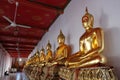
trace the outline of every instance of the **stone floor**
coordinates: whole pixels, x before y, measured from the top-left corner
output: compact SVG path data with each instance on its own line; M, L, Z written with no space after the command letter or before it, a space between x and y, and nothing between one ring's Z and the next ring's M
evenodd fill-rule
M24 73L11 73L7 76L3 76L5 77L0 78L0 80L28 80Z

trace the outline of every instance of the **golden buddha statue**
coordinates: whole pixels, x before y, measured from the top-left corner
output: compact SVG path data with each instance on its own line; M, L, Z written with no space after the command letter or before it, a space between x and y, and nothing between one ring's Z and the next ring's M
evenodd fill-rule
M34 63L35 55L32 56L30 62L31 60L31 64L33 64Z
M40 51L39 58L39 67L41 67L45 65L45 51L43 47L42 48Z
M27 60L24 67L28 66L30 64L30 60L31 59Z
M32 58L29 58L26 62L26 64L27 66L31 64L32 62Z
M38 50L35 54L35 64L39 64L39 52Z
M36 60L35 61L36 58L35 53L31 58L31 64L34 64Z
M103 51L104 47L104 37L103 30L101 28L97 27L98 28L93 28L94 18L90 13L89 14L87 9L86 7L86 12L84 16L82 18L82 24L86 31L85 32L81 37L79 42L80 44L80 51L70 56L65 63L65 65L69 68L78 68L91 66L99 64L105 64L106 62L106 58L100 53Z
M40 51L40 60L39 58L40 62L45 62L45 51L43 47L42 48Z
M50 41L48 41L48 43L46 47L47 52L46 55L46 62L50 62L52 59L52 54Z
M55 55L53 64L64 64L65 61L69 55L69 49L68 45L65 44L65 37L60 29L60 33L57 38L57 43L58 41L59 45L56 51L56 54Z

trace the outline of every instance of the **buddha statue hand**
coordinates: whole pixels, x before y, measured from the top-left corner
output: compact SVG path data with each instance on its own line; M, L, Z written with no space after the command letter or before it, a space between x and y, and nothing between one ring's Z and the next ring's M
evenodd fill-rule
M65 67L68 67L69 65L68 61L65 62Z
M58 64L58 62L53 62L52 65L54 65Z
M45 63L39 63L39 65L37 66L41 67L45 66Z
M46 66L50 67L51 65L52 64L48 62L47 61Z

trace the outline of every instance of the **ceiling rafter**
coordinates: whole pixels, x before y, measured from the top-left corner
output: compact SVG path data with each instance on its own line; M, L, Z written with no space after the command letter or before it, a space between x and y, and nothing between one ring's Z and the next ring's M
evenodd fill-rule
M16 41L17 42L13 41L5 40L0 40L0 44L1 43L5 44L3 43L9 43L16 44L18 42ZM35 45L36 47L37 43L33 42L34 43L28 42L19 42L19 44L23 44L26 45L24 44L29 45Z
M14 58L18 57L18 54L17 53L13 53L9 55L11 55L11 57L16 57ZM26 54L21 54L20 57L28 57L29 53L24 53Z
M34 49L32 48L25 48L27 47L23 48L25 47L20 47L19 50L22 51L32 51ZM9 50L13 51L16 51L16 48L14 47L10 48L12 47L6 47L5 46L6 50L11 51Z
M15 49L19 47L15 46L2 46L5 47L7 49L11 48L15 48ZM30 49L33 49L35 47L26 47L22 46L18 48Z
M19 56L23 55L21 56L27 56L31 53L24 53ZM17 52L11 53L10 54L14 56L14 55L18 56L18 53Z
M23 50L19 50L19 52L15 50L8 50L8 53L15 54L13 53L17 53L18 55L18 53L22 54L26 53L30 54L31 50L28 51L27 49L27 51Z
M11 47L18 47L16 46L23 47L29 47L34 48L35 46L36 45L31 45L19 44L20 45L16 44L10 44L6 43L8 44L5 43L1 45Z
M31 53L29 52L21 52L20 56L21 55L29 55ZM8 52L12 54L10 55L18 55L18 52Z
M11 34L8 34L0 33L0 36L3 37L16 38L24 39L33 40L40 40L40 38L36 37L32 36L34 37L30 36L25 36L21 35L23 36L19 35L15 36Z
M18 50L21 52L31 52L33 50ZM8 50L7 48L8 52L14 53L15 52L19 52L14 50Z
M12 46L12 48L8 46L2 46L6 48L4 49L16 49L17 47L16 46ZM26 47L22 46L24 47L19 47L17 48L29 49L33 49L35 47Z

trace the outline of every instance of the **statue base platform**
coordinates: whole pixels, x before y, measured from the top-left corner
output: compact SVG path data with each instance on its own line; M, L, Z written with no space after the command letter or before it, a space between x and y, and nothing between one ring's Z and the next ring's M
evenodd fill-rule
M115 74L114 69L113 67L105 66L99 66L98 68L98 66L82 68L76 68L70 69L66 67L58 65L54 65L54 66L49 67L47 66L41 67L35 66L37 67L32 67L30 66L24 69L24 71L29 79L30 80L118 80Z
M52 80L59 80L59 76L58 73L60 69L61 66L57 65L54 65L48 68L48 72L49 76L48 74L47 79Z
M108 67L104 66L106 67L95 67L83 68L73 69L69 69L65 67L61 67L59 73L60 78L62 78L64 80L118 80L116 76L115 77L114 68L112 67Z

